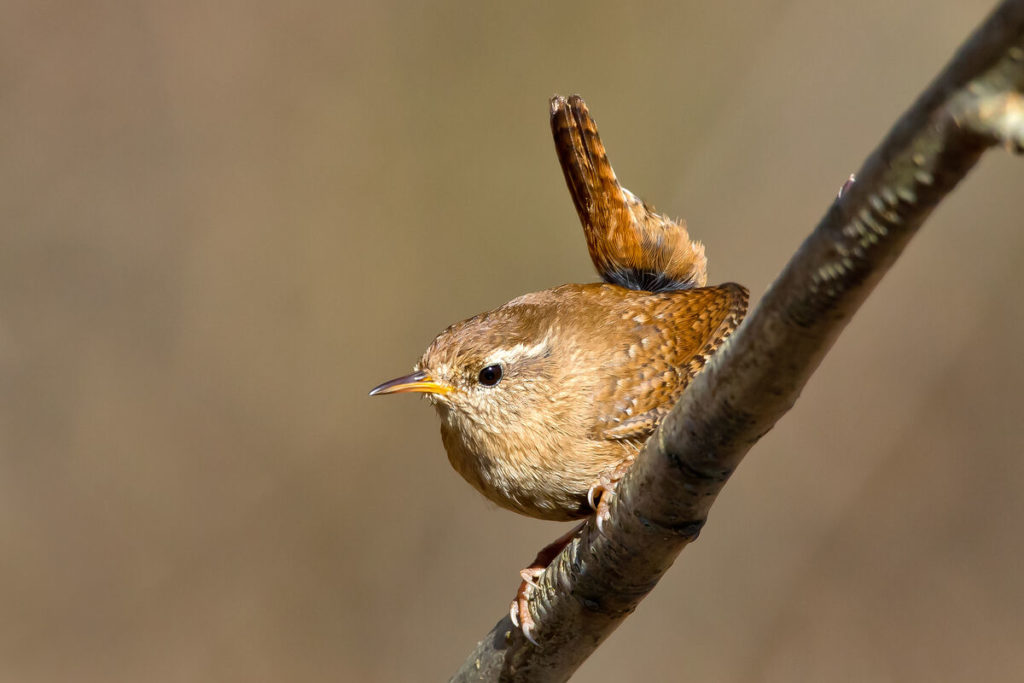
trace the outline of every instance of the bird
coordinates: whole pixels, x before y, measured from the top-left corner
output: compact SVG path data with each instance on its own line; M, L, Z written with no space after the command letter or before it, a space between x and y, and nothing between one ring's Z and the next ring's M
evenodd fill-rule
M707 287L707 261L703 245L690 239L685 222L661 216L618 182L584 98L554 96L550 102L550 120L556 151L600 282L564 285L516 297L502 306L446 327L430 344L411 373L380 384L369 394L423 393L440 416L442 441L452 467L470 484L496 505L542 520L568 521L594 517L600 527L615 487L649 437L692 380L741 322L747 310L748 291L734 282ZM527 604L535 579L575 534L578 527L542 550L521 575L523 581L511 608L512 618L532 643L534 626Z

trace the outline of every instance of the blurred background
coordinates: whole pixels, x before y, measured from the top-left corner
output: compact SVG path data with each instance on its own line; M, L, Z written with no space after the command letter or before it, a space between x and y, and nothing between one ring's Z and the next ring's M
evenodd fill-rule
M506 610L525 562L566 527L499 511L464 483L446 463L433 410L416 397L366 398L371 386L408 371L438 330L528 291L595 278L550 139L546 101L554 92L585 95L622 182L668 214L683 216L709 250L711 280L744 282L756 301L868 153L992 6L988 1L673 3L271 2L7 2L0 38L0 681L444 681ZM1021 161L995 151L937 211L839 340L793 410L755 447L720 498L705 530L646 602L579 671L580 680L830 681L1011 680L1024 677L1024 455Z

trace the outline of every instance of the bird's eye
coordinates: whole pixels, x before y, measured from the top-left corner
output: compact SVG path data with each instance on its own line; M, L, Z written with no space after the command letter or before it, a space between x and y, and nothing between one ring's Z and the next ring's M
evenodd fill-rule
M486 367L481 370L478 376L479 383L486 386L494 386L501 380L503 372L500 364L495 364Z

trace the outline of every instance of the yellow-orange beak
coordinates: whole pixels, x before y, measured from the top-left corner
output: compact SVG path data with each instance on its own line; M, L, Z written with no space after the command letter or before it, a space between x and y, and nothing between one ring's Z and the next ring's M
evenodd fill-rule
M438 383L431 378L424 371L418 371L411 374L391 380L381 384L370 391L370 396L400 393L418 392L423 393L446 394L454 390L451 386Z

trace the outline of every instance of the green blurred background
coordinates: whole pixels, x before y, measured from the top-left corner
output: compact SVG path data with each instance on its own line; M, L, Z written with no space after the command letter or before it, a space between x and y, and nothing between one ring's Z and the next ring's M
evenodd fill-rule
M745 282L755 302L833 199L837 190L991 6L977 0L835 3L778 0L761 3L184 2L7 2L0 37L0 681L405 681L445 679L505 611L524 562L565 528L496 509L457 477L446 462L432 408L415 398L367 399L372 385L407 371L440 328L528 291L595 278L550 139L546 101L554 92L585 95L623 183L667 213L684 216L710 254L711 280ZM752 452L714 507L707 529L638 611L579 671L581 681L1012 680L1024 677L1024 470L1021 161L994 152L938 210L846 331L793 410Z

